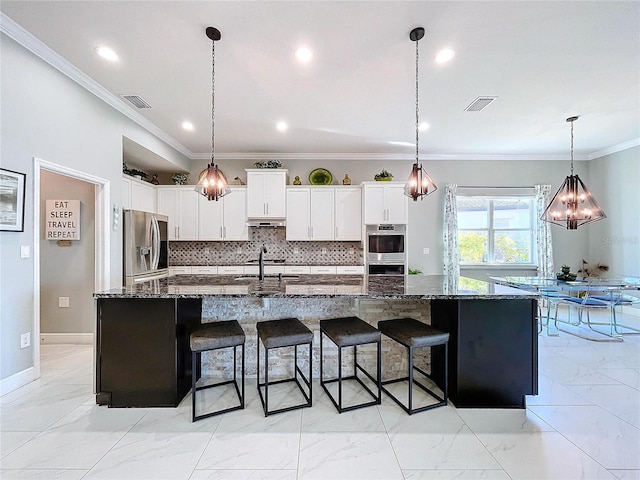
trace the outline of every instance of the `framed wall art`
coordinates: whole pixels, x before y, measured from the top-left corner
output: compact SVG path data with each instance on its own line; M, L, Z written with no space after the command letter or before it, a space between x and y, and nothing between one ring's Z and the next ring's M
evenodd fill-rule
M0 168L0 231L5 231L24 232L25 188L26 174Z

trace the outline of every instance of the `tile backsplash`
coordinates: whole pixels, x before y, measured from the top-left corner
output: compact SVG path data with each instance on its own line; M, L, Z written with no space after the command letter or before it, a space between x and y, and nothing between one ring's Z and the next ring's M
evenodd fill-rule
M172 241L169 245L169 265L239 265L258 258L260 247L264 244L268 250L264 256L265 260L283 260L290 265L363 265L363 247L361 242L305 241L286 241L286 227L268 228L249 227L249 241Z

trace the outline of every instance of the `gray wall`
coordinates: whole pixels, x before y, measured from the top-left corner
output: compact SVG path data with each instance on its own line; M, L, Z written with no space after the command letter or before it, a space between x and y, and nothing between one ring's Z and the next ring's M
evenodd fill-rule
M531 186L535 184L550 184L554 193L569 172L569 159L554 161L468 161L441 160L422 162L425 168L439 187L437 191L420 201L409 203L408 255L410 268L419 269L426 274L441 274L443 263L443 244L442 233L445 184L492 186ZM295 175L299 175L303 183L308 183L308 173L316 167L327 168L334 176L334 183L341 183L345 173L349 174L353 184L373 180L374 174L385 168L394 174L394 180L404 181L411 170L412 162L399 160L373 161L328 161L288 160L283 162L283 168L288 168L291 182ZM588 228L570 232L553 225L554 260L557 265L567 264L577 269L587 250ZM231 161L219 160L220 165L230 182L236 175L246 180L245 168L253 168L253 161ZM586 183L590 186L588 170L590 162L577 162L576 171ZM190 176L192 182L206 165L205 161L194 163ZM429 248L429 255L423 254L423 247Z
M591 263L600 263L610 266L609 275L619 275L640 276L640 145L620 152L596 159L590 162L590 180L587 185L608 217L589 226L588 252L585 260Z
M34 215L33 194L38 185L34 185L33 157L35 157L102 178L110 181L110 195L112 203L121 204L122 136L126 137L176 164L183 164L189 160L115 110L42 60L2 34L0 40L1 121L0 126L2 168L26 173L26 201L25 232L0 232L0 380L33 367L33 337L30 348L20 349L20 334L33 331L34 273L33 256L27 259L20 259L20 245L34 247L33 229ZM110 231L111 252L107 252L111 285L121 285L121 229Z
M93 333L95 322L92 294L94 290L95 268L95 188L93 184L50 172L42 171L40 181L40 210L41 214L40 239L40 321L41 333ZM45 208L47 199L56 200L77 200L81 201L80 218L80 240L71 242L71 246L59 247L56 241L45 239ZM58 301L59 296L69 297L69 308L61 308Z

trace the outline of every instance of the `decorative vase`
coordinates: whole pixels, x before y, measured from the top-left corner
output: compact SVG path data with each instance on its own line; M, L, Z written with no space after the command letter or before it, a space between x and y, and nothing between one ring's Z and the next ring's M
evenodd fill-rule
M345 174L345 176L342 182L343 185L351 185L351 180L348 174Z

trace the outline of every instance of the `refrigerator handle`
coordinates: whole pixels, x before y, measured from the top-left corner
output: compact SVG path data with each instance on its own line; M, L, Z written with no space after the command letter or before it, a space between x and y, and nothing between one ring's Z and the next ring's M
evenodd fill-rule
M160 238L159 225L156 217L152 215L151 220L151 234L152 246L151 263L150 267L154 270L158 268L159 261L160 245Z

